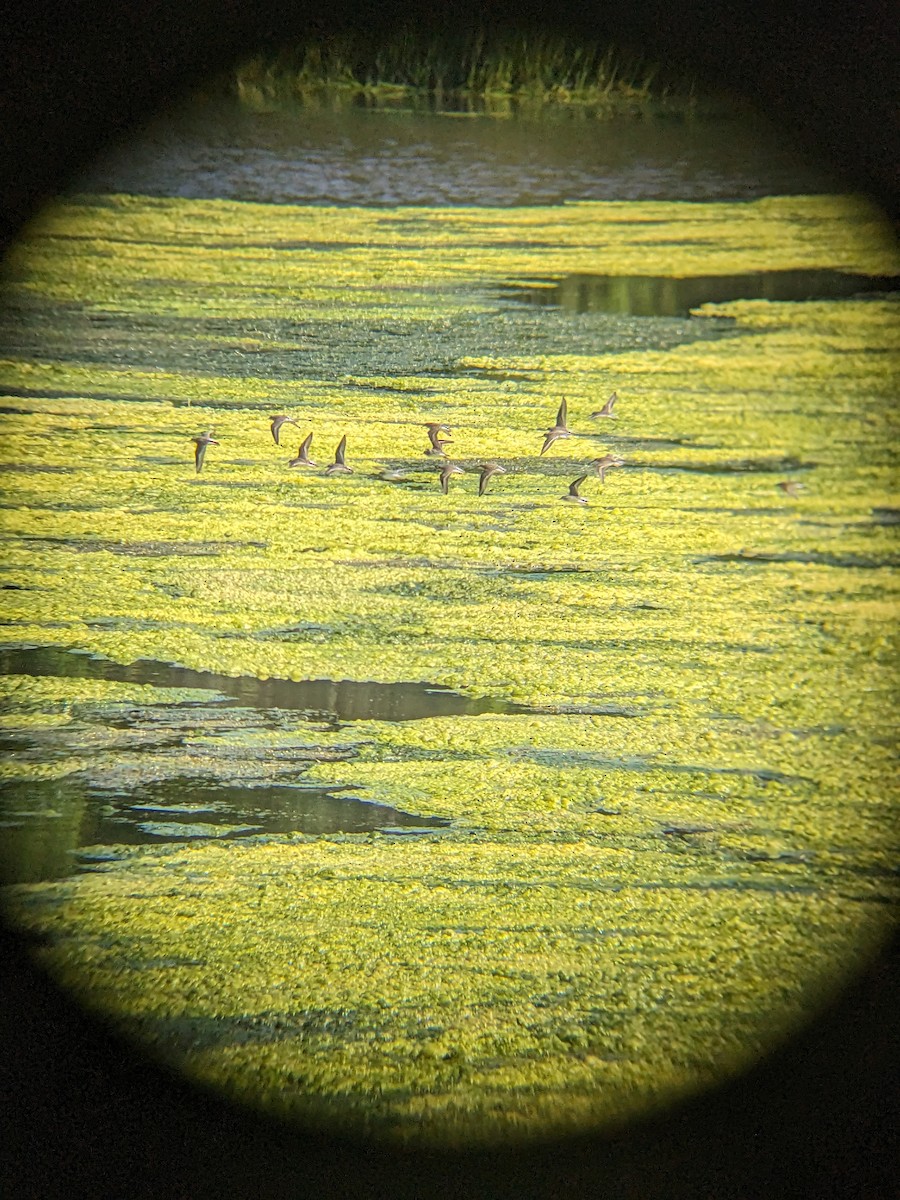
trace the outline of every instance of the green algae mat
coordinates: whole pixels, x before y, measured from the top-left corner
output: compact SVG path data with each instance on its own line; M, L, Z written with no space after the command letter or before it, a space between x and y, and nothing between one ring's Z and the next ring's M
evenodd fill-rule
M2 676L3 781L20 803L78 834L85 785L120 795L149 784L327 787L443 825L356 833L252 832L116 848L84 874L17 872L8 854L7 914L39 938L39 958L72 990L192 1075L282 1115L418 1144L455 1144L552 1134L618 1122L742 1069L810 1016L884 937L896 912L897 788L892 784L899 502L892 446L898 368L897 297L888 292L804 302L752 299L705 305L684 317L636 317L522 304L514 290L576 275L689 277L803 269L895 276L899 260L876 213L856 197L776 197L751 203L587 203L540 209L342 209L81 195L47 212L7 261L0 314L3 644L83 652L137 667L133 680L20 670ZM218 685L240 679L425 684L486 703L448 715L311 713L276 696L233 704ZM455 473L444 493L425 423L446 423ZM178 688L139 675L145 661L215 674ZM564 396L570 434L539 453ZM343 436L350 473L325 473ZM288 466L308 433L315 466ZM600 477L590 464L610 453L625 461ZM199 472L192 438L213 435ZM614 418L591 417L616 390ZM502 465L479 495L482 463ZM276 446L269 421L290 415ZM582 504L563 502L580 476Z

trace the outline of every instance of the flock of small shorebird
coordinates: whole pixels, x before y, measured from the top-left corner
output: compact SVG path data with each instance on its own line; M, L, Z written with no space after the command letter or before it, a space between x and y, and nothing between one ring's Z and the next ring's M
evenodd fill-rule
M424 452L425 456L445 460L439 475L441 491L447 494L451 476L466 473L464 468L451 461L446 449L452 442L441 434L451 435L452 429L444 422L424 422L430 444ZM587 471L569 484L568 493L560 498L565 501L585 505L587 501L578 490L591 473L596 473L604 482L606 470L624 465L624 460L613 452L589 461ZM567 427L567 402L563 397L554 425L545 433L540 455L544 454L557 440L577 436ZM346 464L346 434L336 448L334 461L324 471L325 475L352 474L354 470ZM211 430L194 437L196 471L200 473L208 446L220 444ZM480 476L478 494L483 495L493 476L506 473L506 469L495 461L486 461L477 467ZM287 463L290 468L315 467L319 465L309 457L313 434L309 433L300 445L297 455ZM277 415L271 421L270 429L276 445L280 445L281 431L286 424L300 426L288 415ZM590 414L592 419L612 417L617 395L614 391L600 410ZM389 482L400 482L408 477L404 469L385 469L380 477Z
M452 475L467 473L464 468L451 461L446 449L452 442L441 434L451 435L449 424L434 421L424 423L430 445L424 452L425 456L445 460L439 475L441 491L447 495ZM564 501L584 505L589 502L578 491L589 475L595 473L604 483L606 471L624 465L624 460L613 452L588 461L586 471L569 484L568 492L560 498ZM540 452L542 456L557 440L580 436L569 429L567 423L567 402L563 397L554 425L546 431ZM195 463L197 474L201 471L208 446L220 444L211 429L191 439L195 445ZM353 470L345 462L347 437L343 435L336 449L334 462L325 468L324 475L352 474ZM309 433L299 446L298 454L287 463L290 468L315 467L319 465L309 457L313 434ZM507 473L505 468L495 461L487 461L478 466L480 477L478 495L483 495L491 479L496 475ZM301 427L291 416L281 414L272 418L270 428L276 445L280 445L280 434L286 424ZM617 395L614 391L600 409L590 414L591 419L612 418ZM385 469L379 477L388 482L401 482L409 477L404 469ZM777 484L786 495L796 496L804 486L797 481L788 479Z

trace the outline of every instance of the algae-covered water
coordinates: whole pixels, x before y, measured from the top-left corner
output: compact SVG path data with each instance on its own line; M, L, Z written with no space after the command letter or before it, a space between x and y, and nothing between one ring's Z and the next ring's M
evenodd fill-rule
M60 202L34 225L5 266L2 337L4 867L9 915L38 939L37 955L75 992L195 1075L276 1112L412 1142L461 1143L553 1133L621 1120L741 1069L810 1015L884 936L897 906L897 793L892 777L898 492L891 448L898 367L896 254L880 218L863 199L842 195L771 196L751 201L593 201L536 207L299 205L87 192ZM697 298L691 279L771 280L775 271L813 280L800 295L748 289ZM444 494L425 423L447 423L454 473ZM570 433L539 453L565 396ZM621 296L655 292L675 306L623 307ZM350 473L325 473L343 436ZM315 466L288 466L308 433ZM588 464L609 453L625 461L599 477ZM192 438L214 436L198 473ZM861 277L847 296L830 273ZM478 490L482 463L504 467ZM290 415L276 446L269 422ZM593 416L615 390L613 417ZM580 476L582 504L563 501Z

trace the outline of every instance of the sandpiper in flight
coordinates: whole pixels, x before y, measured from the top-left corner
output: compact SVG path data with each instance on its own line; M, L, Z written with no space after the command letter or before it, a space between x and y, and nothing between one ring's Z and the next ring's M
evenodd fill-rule
M429 449L425 451L426 456L439 457L447 457L444 447L452 442L446 439L442 439L438 436L442 429L446 430L447 426L440 426L432 424L427 427L429 440L431 444Z
M777 483L778 488L784 492L787 496L796 497L801 491L805 490L805 485L796 480L789 479Z
M219 441L212 436L212 430L207 430L206 432L191 439L195 444L195 465L197 474L201 471L206 451L209 445L220 445Z
M299 427L298 423L287 415L278 415L272 419L270 428L276 445L280 445L280 431L285 423L289 423Z
M600 458L594 459L589 464L600 477L601 483L605 483L605 472L612 468L624 465L624 459L615 454L610 453Z
M314 466L318 465L309 456L309 451L313 435L311 432L299 446L297 456L289 461L288 467Z
M578 491L579 487L587 477L586 473L570 483L568 493L560 498L565 501L586 505L588 502L585 498L580 496Z
M336 448L335 457L335 461L326 469L325 473L329 475L341 473L353 473L352 469L346 466L345 460L346 440L345 434Z
M502 473L507 473L505 468L494 462L490 462L479 465L480 474L479 495L484 493L490 480L495 474Z
M440 481L442 492L448 494L449 483L450 477L455 474L460 474L465 473L464 469L453 463L448 462L443 468L440 474Z
M566 425L567 409L567 403L564 397L558 411L555 426L546 433L544 443L540 452L541 456L557 440L561 438L567 438L573 436Z
M609 397L601 409L590 414L590 418L594 419L614 416L612 409L617 400L617 393L614 391Z

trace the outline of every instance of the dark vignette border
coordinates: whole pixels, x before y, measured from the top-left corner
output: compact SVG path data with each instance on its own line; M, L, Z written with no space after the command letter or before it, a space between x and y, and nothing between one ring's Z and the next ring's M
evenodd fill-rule
M461 1154L403 1152L307 1133L238 1109L147 1062L49 986L14 933L4 929L0 946L0 1091L4 1112L0 1149L0 1191L15 1197L241 1197L536 1197L671 1200L798 1196L886 1198L900 1193L897 1166L900 963L895 942L816 1024L741 1079L623 1132L507 1151ZM529 20L528 3L406 0L200 0L136 5L130 0L74 0L61 10L50 0L20 0L0 18L5 63L0 79L0 128L5 132L0 174L0 249L96 149L192 82L259 45L273 45L294 32L394 26L411 17L439 28L494 19ZM879 0L801 7L786 0L743 6L731 0L603 0L555 0L536 21L539 27L613 40L647 57L692 69L715 84L726 84L764 108L799 145L827 159L850 185L867 192L896 220L900 195L900 127L896 104L900 35Z

